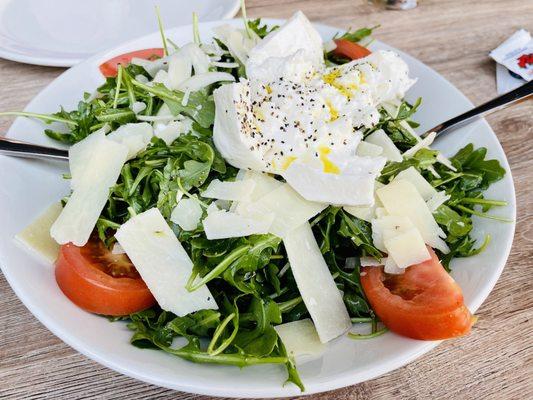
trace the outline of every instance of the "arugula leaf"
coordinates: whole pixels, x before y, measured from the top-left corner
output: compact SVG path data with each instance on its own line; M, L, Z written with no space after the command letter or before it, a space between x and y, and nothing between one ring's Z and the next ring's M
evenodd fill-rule
M338 232L340 235L350 239L356 248L361 248L363 252L363 255L368 255L381 260L382 254L373 244L371 228L369 223L358 218L351 216L342 210L340 213L341 218L340 227Z
M136 87L141 89L155 96L164 101L171 111L173 115L185 114L193 119L203 128L208 128L214 123L215 109L214 100L211 96L199 91L189 93L187 97L187 101L185 101L185 93L168 89L163 84L157 83L152 86L133 80L131 83Z
M261 18L257 18L257 19L247 21L248 26L258 37L262 39L266 36L273 31L274 31L280 27L277 25L275 25L269 28L267 24L263 24Z
M350 41L355 43L359 42L365 38L369 37L378 26L375 26L371 28L364 27L354 31L349 31L340 36L339 39L342 39Z

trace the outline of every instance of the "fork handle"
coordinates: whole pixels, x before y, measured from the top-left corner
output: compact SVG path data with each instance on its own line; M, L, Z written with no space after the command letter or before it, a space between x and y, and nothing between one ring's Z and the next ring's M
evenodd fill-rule
M533 80L507 93L493 99L464 113L450 119L438 125L424 133L421 137L426 137L431 132L436 132L437 137L455 128L470 122L473 119L501 109L526 99L533 95Z
M19 157L30 158L51 159L68 161L68 151L66 150L48 147L20 141L3 137L0 137L0 154Z

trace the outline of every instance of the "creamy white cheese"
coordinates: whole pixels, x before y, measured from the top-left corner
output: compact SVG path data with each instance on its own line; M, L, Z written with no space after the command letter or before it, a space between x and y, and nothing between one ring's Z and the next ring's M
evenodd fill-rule
M381 150L374 148L374 152L368 157L372 162L355 156L362 137L362 130L375 125L379 120L379 105L384 102L398 102L414 81L409 79L407 65L392 51L378 51L366 57L340 66L326 67L323 58L322 42L318 33L301 13L297 13L285 24L270 34L255 47L250 50L246 65L248 78L236 83L223 86L215 91L216 114L214 130L214 144L229 163L239 168L280 174L307 200L346 205L372 204L373 181L384 165L384 158L374 156ZM315 186L310 186L309 181L314 179ZM353 173L354 167L359 173ZM339 186L345 186L341 192Z

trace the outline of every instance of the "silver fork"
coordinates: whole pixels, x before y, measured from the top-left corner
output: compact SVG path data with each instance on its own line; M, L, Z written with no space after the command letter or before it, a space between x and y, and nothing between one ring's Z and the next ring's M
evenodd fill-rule
M487 114L507 107L527 99L533 97L533 81L531 81L514 90L493 99L479 106L439 124L421 135L423 137L427 136L430 132L436 132L437 137L449 132L456 128L471 122L475 119ZM49 159L63 160L68 161L68 151L66 150L48 147L25 142L3 137L0 137L0 154L19 157Z

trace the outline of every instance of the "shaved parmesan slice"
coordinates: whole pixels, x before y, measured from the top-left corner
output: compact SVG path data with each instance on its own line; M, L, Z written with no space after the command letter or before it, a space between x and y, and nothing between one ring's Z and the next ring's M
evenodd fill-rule
M233 62L212 62L211 64L216 67L223 68L237 68L239 67L239 63Z
M426 203L429 209L432 213L436 211L440 206L450 199L450 195L447 195L445 191L439 191L441 192L436 192L430 199L426 201Z
M316 215L329 205L323 203L309 202L302 197L287 184L282 184L281 186L262 197L257 201L244 205L239 211L240 214L247 216L254 216L274 213L275 217L269 230L269 232L283 238L290 232L305 223L311 218Z
M267 174L253 171L247 171L243 179L250 179L255 182L255 186L253 191L251 195L251 201L256 201L264 196L269 193L283 185L284 183L272 177Z
M380 129L374 132L365 138L364 142L365 142L382 147L383 151L382 156L386 157L388 161L399 162L403 160L402 154L400 152L393 142L384 131Z
M234 211L238 213L245 212L245 205L258 200L270 192L284 184L281 181L277 180L265 173L250 171L240 170L236 178L241 180L246 179L252 180L255 184L254 189L251 194L248 202L243 201L235 202L231 205L230 211Z
M374 204L371 206L344 206L343 209L350 214L358 218L368 222L371 222L372 219L376 218L376 209L382 205L378 198L374 196ZM375 189L374 191L384 186L381 182L375 181L374 185Z
M73 190L77 187L77 183L85 171L87 163L89 163L92 157L92 149L97 146L99 141L102 140L111 128L107 125L96 131L75 145L69 148L69 166L71 177L70 185Z
M162 84L168 89L172 90L170 80L168 74L168 72L164 70L159 70L154 77L152 81L154 83L158 83Z
M351 327L351 323L349 315L340 293L332 277L328 267L320 251L310 226L307 222L292 231L283 239L292 271L300 293L315 325L321 342L325 343L341 335Z
M334 40L329 40L325 42L324 43L323 45L325 53L326 52L330 52L336 49L337 47L337 46Z
M391 215L408 217L419 231L425 243L440 250L445 253L449 252L449 248L441 237L445 237L444 232L440 228L434 219L422 196L418 192L415 186L409 182L404 180L396 180L377 190L377 194L387 211Z
M51 264L56 261L59 251L60 246L56 242L50 235L50 228L62 211L62 206L59 202L53 204L40 215L34 221L15 236L15 239L24 245L30 251L43 260Z
M385 240L393 237L412 228L413 224L410 219L404 216L384 216L378 219L374 219L371 221L372 227L372 238L375 247L382 251L387 252L384 242Z
M202 197L224 200L243 201L250 201L252 192L253 192L256 184L252 179L247 179L231 182L226 181L224 182L217 179L211 181L206 190L201 193Z
M192 128L193 121L188 118L184 118L176 121L172 121L166 125L160 124L159 123L154 132L156 137L160 138L168 145L172 144L180 135L190 132Z
M207 54L206 55L196 43L188 43L179 49L178 51L190 59L194 70L195 75L202 74L208 72L210 65L210 60Z
M149 123L145 122L139 123L131 123L120 126L118 129L110 133L107 138L128 147L128 160L136 157L138 153L146 149L153 136L153 128Z
M120 227L114 236L123 248L162 309L172 312L178 316L183 316L192 312L204 309L217 309L218 307L209 290L205 285L192 292L188 292L185 287L186 283L192 272L193 263L157 208L153 208L132 218Z
M338 174L326 173L305 163L298 161L293 162L289 168L281 174L291 186L301 195L307 200L332 204L353 206L362 205L372 205L374 202L374 182L386 162L385 158L379 157L372 158L362 157L352 158L352 163L353 167L346 168L344 173Z
M423 148L428 148L433 142L436 136L436 132L430 132L426 137L422 139L410 149L403 153L403 157L411 157L417 153L417 152Z
M376 218L381 218L388 215L388 214L384 207L377 207L375 211ZM376 198L376 203L379 199L380 198Z
M168 77L169 83L172 89L177 90L180 86L180 84L190 78L192 73L192 62L190 57L185 52L180 49L170 57L168 71Z
M431 258L426 246L419 232L416 228L411 228L406 231L384 241L385 248L387 249L388 256L392 258L398 267L404 269L412 265L418 264Z
M309 355L316 356L322 354L325 349L325 345L321 343L317 332L311 319L305 319L286 323L274 327L285 347L287 351L287 353L293 357L298 357L302 355Z
M234 82L235 80L234 76L228 73L224 72L204 72L206 73L194 75L179 85L179 90L185 91L183 90L197 91L209 86L214 83L219 82Z
M136 114L138 114L146 109L147 105L143 102L141 102L137 101L133 103L130 108Z
M50 232L52 237L60 244L72 243L78 246L82 246L86 244L108 199L110 188L116 183L129 152L128 147L108 139L102 131L96 138L91 138L92 135L71 147L68 158L73 153L77 155L70 160L78 163L81 159L86 161L83 166L78 165L72 166L73 176L72 186L73 191L65 207L51 228ZM83 151L79 155L80 147Z
M360 263L361 267L374 266L379 266L384 265L384 264L383 260L379 260L373 257L364 256L360 258Z
M153 79L160 70L166 69L169 61L168 57L165 57L153 60L148 60L140 58L134 57L131 61L132 64L140 66L144 68Z
M170 220L180 226L180 228L186 231L191 231L197 228L198 225L203 214L202 208L197 200L189 198L185 198L180 200L174 209L171 214Z
M424 200L426 201L436 194L437 192L433 186L419 173L417 169L411 166L397 174L394 180L405 180L413 184Z
M112 254L125 254L125 252L121 245L119 243L115 243L112 249Z
M357 156L366 157L376 157L382 155L384 149L380 146L373 144L369 142L361 141L363 142L360 142L356 149L356 154Z
M248 58L248 53L256 44L260 39L255 37L250 38L241 30L239 30L230 25L226 24L213 28L215 35L228 49L230 53L244 65Z
M406 271L405 270L398 267L394 261L392 257L387 257L384 261L384 272L391 274L402 274Z
M212 206L208 211L208 215L203 221L203 225L206 236L209 240L237 237L242 237L254 234L267 234L274 219L274 213L258 214L248 217L224 210L219 210Z
M369 222L375 217L375 210L376 206L375 205L373 206L344 206L343 209L350 214L362 220Z

